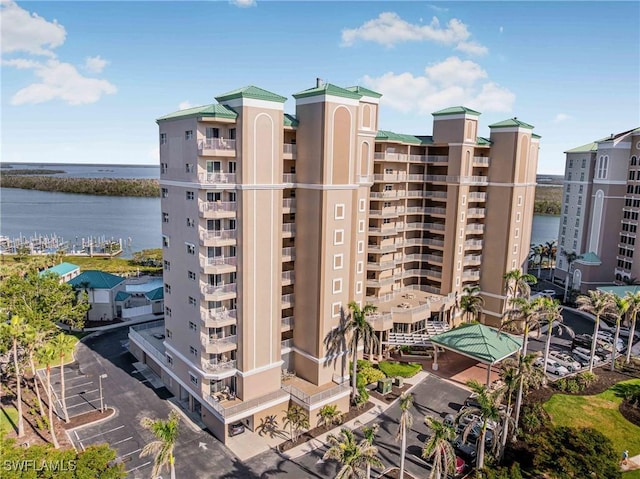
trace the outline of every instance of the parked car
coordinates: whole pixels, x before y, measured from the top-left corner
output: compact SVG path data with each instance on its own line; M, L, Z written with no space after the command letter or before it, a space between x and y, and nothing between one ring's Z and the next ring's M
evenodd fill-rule
M572 344L572 348L580 347L585 348L589 348L591 347L592 339L592 335L586 334L579 334L581 335L576 335L573 339Z
M558 351L552 351L550 354L550 358L554 360L569 370L569 372L573 372L577 371L582 368L581 363L577 361L570 355L566 353Z
M462 441L462 437L458 436L453 442L452 445L456 453L456 455L460 457L468 463L473 465L476 461L476 457L477 453L475 445Z
M607 331L598 331L597 338L613 346L613 344L615 337L613 334ZM620 352L626 348L622 339L618 338L616 345L617 352ZM605 347L604 349L609 349Z
M630 335L630 329L626 327L621 327L619 333L621 337L626 338L628 339ZM634 342L635 342L640 339L640 330L636 329L634 332Z
M559 376L563 376L568 374L569 370L565 367L550 358L551 359L547 359L546 364L545 371L552 374ZM535 360L534 365L539 366L537 367L542 367L544 362L544 358L539 358Z
M245 427L243 423L239 422L228 425L230 426L229 427L229 437L232 437L241 434L245 432Z
M542 295L552 299L554 299L556 295L556 291L555 290L547 289L548 290L543 290L541 293Z
M588 366L591 354L589 349L584 348L580 347L577 347L572 350L572 354L577 357L585 361L587 366ZM602 361L602 357L601 359L597 354L593 360L593 364L595 365Z
M465 473L467 469L467 465L466 463L461 457L457 456L456 457L456 473L459 474Z

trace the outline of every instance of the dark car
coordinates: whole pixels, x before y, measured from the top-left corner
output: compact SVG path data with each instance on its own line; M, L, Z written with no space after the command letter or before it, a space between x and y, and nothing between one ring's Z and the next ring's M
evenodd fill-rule
M452 444L457 455L464 460L469 464L475 464L476 460L476 447L471 444L463 442L460 436L454 440Z
M229 437L232 437L241 434L245 432L245 426L240 422L236 423L234 423L230 425L229 426Z

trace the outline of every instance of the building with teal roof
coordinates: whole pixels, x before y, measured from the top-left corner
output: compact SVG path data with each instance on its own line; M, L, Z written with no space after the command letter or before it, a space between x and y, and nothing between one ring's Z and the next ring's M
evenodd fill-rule
M63 262L59 264L44 270L39 273L41 275L48 273L52 273L57 274L60 278L60 282L67 282L76 277L80 274L80 266L67 262Z
M126 294L125 283L125 278L109 273L97 270L86 270L66 283L70 285L79 292L87 292L90 307L87 318L90 321L109 321L119 317L116 307L116 297L122 298Z

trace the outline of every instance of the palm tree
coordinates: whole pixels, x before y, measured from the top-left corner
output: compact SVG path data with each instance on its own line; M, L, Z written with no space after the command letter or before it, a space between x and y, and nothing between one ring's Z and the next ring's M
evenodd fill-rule
M339 424L342 413L334 403L333 405L326 405L321 408L318 413L319 420L317 425L326 427L328 429L334 424Z
M495 452L499 443L496 439L500 434L501 430L501 420L507 412L500 408L503 392L501 389L491 391L485 386L474 380L469 380L466 385L477 394L477 401L479 406L464 409L457 417L457 422L463 416L469 416L471 419L465 427L463 431L462 439L466 442L468 435L475 430L480 429L476 445L477 455L477 468L481 470L484 466L485 446L485 439L487 430L491 424L493 431L491 446Z
M60 362L61 386L61 396L62 408L66 423L70 422L69 421L68 411L66 405L66 400L65 396L66 394L64 370L64 365L65 359L68 354L72 354L76 342L75 338L64 333L61 332L51 340L50 344L56 352L59 358Z
M53 405L52 396L51 373L51 366L57 357L56 351L52 348L50 344L46 343L36 352L36 356L40 364L45 364L46 370L46 387L48 406L48 419L50 431L52 438L52 442L55 448L59 448L59 444L56 437L53 419Z
M364 439L369 445L373 444L375 437L379 429L379 424L375 423L370 426L365 426L362 430ZM371 475L371 464L367 463L366 468L366 479L369 479Z
M506 420L503 428L502 443L501 445L503 450L505 447L507 442L509 426L509 418L512 412L512 402L514 392L518 389L521 378L520 374L522 370L518 361L511 358L508 358L503 361L500 373L500 377L503 384L502 389L507 399L507 420Z
M401 440L401 450L399 479L403 479L404 475L405 458L406 450L406 440L407 432L411 429L413 422L413 416L410 410L413 405L413 394L405 392L401 394L399 404L401 411L401 413L398 432L396 436L396 440Z
M377 447L372 445L367 439L363 439L359 444L356 440L353 431L347 428L343 428L338 436L331 434L327 437L329 448L323 456L323 460L331 459L336 461L342 466L334 478L339 479L362 478L368 469L373 466L374 467L383 468L383 463L378 457L378 451Z
M2 324L2 334L11 339L11 345L13 360L14 372L16 379L16 401L18 413L18 437L23 437L25 433L22 406L22 389L21 385L22 381L21 366L18 356L18 344L23 342L24 336L27 326L26 321L22 318L17 316L13 316L10 321Z
M626 316L631 304L627 297L621 297L614 295L613 297L616 322L616 328L615 332L613 345L612 349L611 364L610 370L615 371L615 361L617 353L617 345L619 337L621 324L622 321Z
M545 254L548 259L548 264L550 271L549 279L553 277L553 272L554 264L557 252L556 240L549 241L551 242L546 242L544 246Z
M506 273L503 277L506 280L505 287L507 295L511 297L529 297L530 293L530 286L537 283L537 279L532 274L523 273L517 268Z
M636 291L635 293L627 292L627 295L626 295L630 305L629 309L629 313L631 317L631 323L627 347L626 358L625 362L628 364L631 358L631 352L636 326L636 320L637 314L640 310L640 291Z
M472 286L465 286L463 289L463 294L460 301L460 307L464 315L470 323L470 317L476 320L483 310L484 300L479 294L481 290L479 286L476 285Z
M543 322L547 325L548 329L544 353L544 362L545 368L549 357L551 340L554 329L565 330L573 337L573 330L567 326L563 325L562 309L560 306L559 301L554 299L543 297L540 302L541 313Z
M151 431L157 439L145 445L140 454L140 457L155 454L152 476L157 477L166 466L170 471L170 475L171 479L175 479L175 458L173 454L174 449L179 433L179 425L180 417L175 411L171 411L167 420L158 419L154 420L147 417L143 417L140 422L142 427Z
M529 332L534 329L540 330L541 312L544 298L540 297L533 300L529 300L521 297L511 298L512 309L506 312L507 319L503 321L501 329L522 329L523 337L523 346L519 356L522 358L526 357L527 353ZM523 394L523 383L521 382L519 386L516 402L515 415L514 421L516 430L518 426Z
M592 372L593 368L593 362L595 355L597 339L597 335L599 328L599 323L602 316L613 313L614 303L612 296L610 294L597 290L588 291L588 296L582 295L577 298L578 309L591 314L595 317L589 365L589 372Z
M34 357L38 349L42 348L47 343L50 332L46 330L38 329L28 326L25 332L25 347L29 365L33 376L33 381L40 413L43 418L45 417L45 413L40 392L39 382L39 378L36 370Z
M561 250L561 255L564 256L567 262L567 275L565 283L565 291L564 295L563 302L567 302L569 287L571 281L571 277L572 273L571 268L572 263L578 259L583 257L574 252L568 252L564 250Z
M425 424L431 429L432 434L425 443L422 450L422 457L427 460L433 459L433 463L429 479L440 479L456 472L456 453L451 443L456 436L455 429L439 420L429 416L425 416Z
M293 442L297 441L301 430L309 428L309 419L303 408L293 403L285 412L285 416L282 417L284 422L283 427L289 427L291 441Z
M348 338L348 343L352 353L352 373L351 377L352 389L352 400L358 395L357 384L357 351L362 338L363 344L368 344L373 346L377 345L378 340L376 336L373 328L367 320L367 316L376 311L376 307L370 304L366 304L362 309L356 302L352 301L348 305L351 312L349 316L346 320L341 333Z
M540 278L541 276L542 261L544 256L545 251L544 249L544 245L540 244L534 247L535 256L537 257L538 273L537 277Z

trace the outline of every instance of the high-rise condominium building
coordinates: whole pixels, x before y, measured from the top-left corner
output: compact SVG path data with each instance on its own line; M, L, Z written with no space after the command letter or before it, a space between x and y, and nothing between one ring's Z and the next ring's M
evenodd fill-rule
M478 112L460 106L434 113L433 136L411 136L378 130L378 108L381 95L361 87L344 88L319 82L315 87L295 94L296 116L283 113L286 98L253 86L218 96L215 104L181 111L159 118L165 291L165 324L131 331L131 351L157 371L170 390L204 421L220 440L228 439L228 425L241 421L252 430L271 414L280 417L290 400L307 410L312 427L318 420L317 412L325 404L337 404L341 411L349 409L348 358L345 345L332 346L325 339L338 327L351 302L377 305L377 312L369 318L382 345L401 344L406 335L428 332L431 325L454 321L460 316L459 299L465 285L480 285L485 301L485 322L498 323L505 308L503 273L524 266L529 251L539 137L531 132L533 127L514 118L491 126L490 138L478 137Z
M601 139L566 151L566 164L561 215L558 237L558 256L555 276L564 280L567 285L582 292L604 285L640 276L640 263L634 260L634 253L640 209L640 127Z

